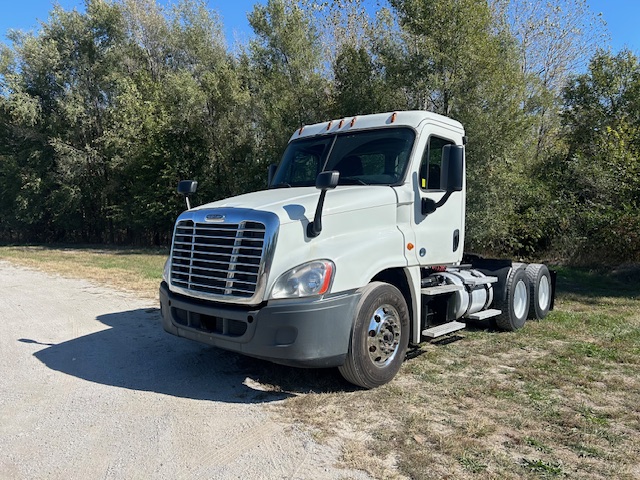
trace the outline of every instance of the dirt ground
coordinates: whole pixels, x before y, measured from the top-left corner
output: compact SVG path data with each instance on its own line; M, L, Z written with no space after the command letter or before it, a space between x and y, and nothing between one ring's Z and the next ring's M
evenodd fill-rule
M3 326L0 338L0 478L17 479L155 478L160 479L307 479L369 478L361 472L336 468L340 453L339 445L316 444L308 432L294 424L283 423L269 407L291 394L262 390L253 377L252 364L240 357L164 333L156 303L85 281L58 277L0 262L0 316Z

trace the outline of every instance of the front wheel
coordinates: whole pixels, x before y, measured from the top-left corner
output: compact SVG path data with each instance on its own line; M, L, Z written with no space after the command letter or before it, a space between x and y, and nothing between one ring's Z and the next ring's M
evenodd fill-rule
M371 389L389 382L398 372L405 357L409 339L409 313L404 297L395 286L380 282L373 282L361 289L361 297L355 312L355 319L345 364L339 368L340 373L347 381L364 388Z

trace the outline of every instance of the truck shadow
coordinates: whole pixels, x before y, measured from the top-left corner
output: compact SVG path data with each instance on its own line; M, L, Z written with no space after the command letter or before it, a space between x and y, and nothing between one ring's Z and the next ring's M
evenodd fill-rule
M92 382L133 390L154 392L177 397L233 403L264 403L282 400L299 394L353 389L340 376L336 369L306 370L281 366L231 353L172 336L163 331L158 308L125 311L98 316L97 320L110 328L54 345L31 339L19 339L24 343L38 344L47 347L35 353L35 357L51 369Z

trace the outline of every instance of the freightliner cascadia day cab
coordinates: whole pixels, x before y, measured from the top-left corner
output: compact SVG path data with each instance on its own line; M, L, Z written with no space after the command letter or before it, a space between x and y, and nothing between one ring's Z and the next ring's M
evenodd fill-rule
M460 330L471 320L491 319L499 329L512 331L523 327L527 318L543 319L553 306L555 275L543 264L524 264L463 254L465 218L465 133L462 124L444 116L422 111L400 111L347 118L302 127L293 134L278 166L270 168L268 189L190 208L188 195L195 192L196 181L180 181L179 191L187 196L187 209L176 221L170 256L164 270L160 299L164 330L172 334L276 363L299 367L337 367L349 382L368 389L388 382L395 376L405 358L408 346Z

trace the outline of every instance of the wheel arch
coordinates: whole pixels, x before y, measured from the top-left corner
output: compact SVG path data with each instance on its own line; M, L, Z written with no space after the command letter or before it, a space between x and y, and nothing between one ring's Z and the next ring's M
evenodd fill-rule
M382 271L375 275L370 281L371 282L379 281L387 283L396 287L402 294L408 307L410 331L410 339L413 338L415 321L416 316L419 316L419 311L416 309L419 308L419 302L417 302L411 286L412 282L410 272L404 268L390 268Z

